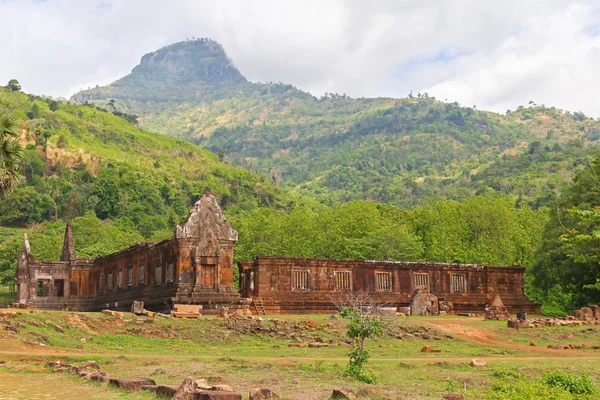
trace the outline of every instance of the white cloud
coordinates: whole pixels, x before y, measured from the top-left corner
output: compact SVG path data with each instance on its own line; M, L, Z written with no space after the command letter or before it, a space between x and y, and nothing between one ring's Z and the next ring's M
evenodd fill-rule
M352 96L405 96L409 91L426 92L439 98L503 112L531 100L572 110L579 110L596 117L600 116L599 81L595 78L600 66L600 6L597 2L531 1L507 2L408 0L257 1L242 0L222 2L191 0L104 0L66 1L0 0L0 13L3 17L0 46L0 82L18 78L26 91L57 96L69 96L81 88L110 82L128 73L139 61L142 55L165 45L191 37L211 37L220 42L243 74L255 81L280 81L294 84L317 95L327 92L347 93Z

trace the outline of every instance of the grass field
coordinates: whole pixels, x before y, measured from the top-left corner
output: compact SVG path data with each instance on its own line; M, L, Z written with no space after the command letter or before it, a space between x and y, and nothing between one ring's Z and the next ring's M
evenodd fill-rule
M207 316L199 320L183 320L157 317L149 323L128 313L123 319L97 313L77 313L21 310L18 315L4 317L20 330L17 334L0 331L0 399L61 399L106 398L154 399L156 395L147 393L128 393L64 373L53 373L42 366L46 361L59 359L71 362L95 360L110 377L148 376L160 384L179 384L188 374L207 379L210 384L226 383L246 396L252 387L269 387L286 399L327 399L334 388L354 388L359 399L440 399L446 392L461 392L468 399L595 399L599 394L577 394L541 383L545 373L557 370L579 377L588 374L593 386L600 387L600 350L556 350L547 348L547 344L600 344L600 326L560 327L514 330L505 329L505 322L458 317L425 317L401 318L394 321L395 337L385 337L367 344L373 355L370 366L380 379L377 384L367 385L343 376L351 345L345 343L345 321L321 315L276 317L276 321L266 316L263 322L232 322ZM327 348L289 347L291 343L316 341L330 343ZM473 357L486 359L487 367L475 368L468 364ZM423 353L421 348L427 345L441 352ZM31 332L48 337L47 343ZM65 332L58 332L54 325L60 326Z

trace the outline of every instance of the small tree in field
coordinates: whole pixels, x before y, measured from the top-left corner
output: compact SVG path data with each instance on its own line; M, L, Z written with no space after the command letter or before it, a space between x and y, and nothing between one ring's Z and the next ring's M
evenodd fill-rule
M368 369L366 365L371 354L365 348L366 339L375 339L384 335L387 329L387 323L380 311L382 306L376 305L368 295L362 293L356 294L348 293L344 302L336 303L340 311L340 316L348 321L347 337L356 340L356 344L350 355L350 359L344 374L366 383L376 383L377 378L374 372Z

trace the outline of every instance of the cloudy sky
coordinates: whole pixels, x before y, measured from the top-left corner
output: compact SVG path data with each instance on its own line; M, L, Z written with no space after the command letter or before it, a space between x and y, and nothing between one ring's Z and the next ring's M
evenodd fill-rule
M241 72L250 80L291 83L316 95L331 92L346 93L352 97L405 96L411 91L426 92L440 99L502 112L533 101L600 117L600 1L501 1L376 0L278 1L242 0L236 1L168 0L0 0L0 61L0 85L12 78L18 79L26 92L67 97L86 87L107 84L130 72L144 54L171 43L193 37L210 37L220 42Z

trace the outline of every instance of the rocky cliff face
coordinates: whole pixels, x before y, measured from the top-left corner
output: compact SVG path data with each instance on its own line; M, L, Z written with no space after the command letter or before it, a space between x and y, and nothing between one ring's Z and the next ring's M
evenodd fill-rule
M182 102L193 99L198 100L213 98L250 85L246 79L233 64L220 44L210 39L198 39L175 43L143 56L139 65L133 68L131 73L107 86L84 90L73 96L72 100L79 103L88 101L104 107L107 99L117 99L116 107L121 110L139 112L139 106L134 103L161 102Z
M163 82L169 82L175 84L199 80L205 82L238 83L247 81L227 57L221 45L210 39L199 39L190 41L175 43L143 56L139 65L134 68L129 76L122 80L140 78Z

